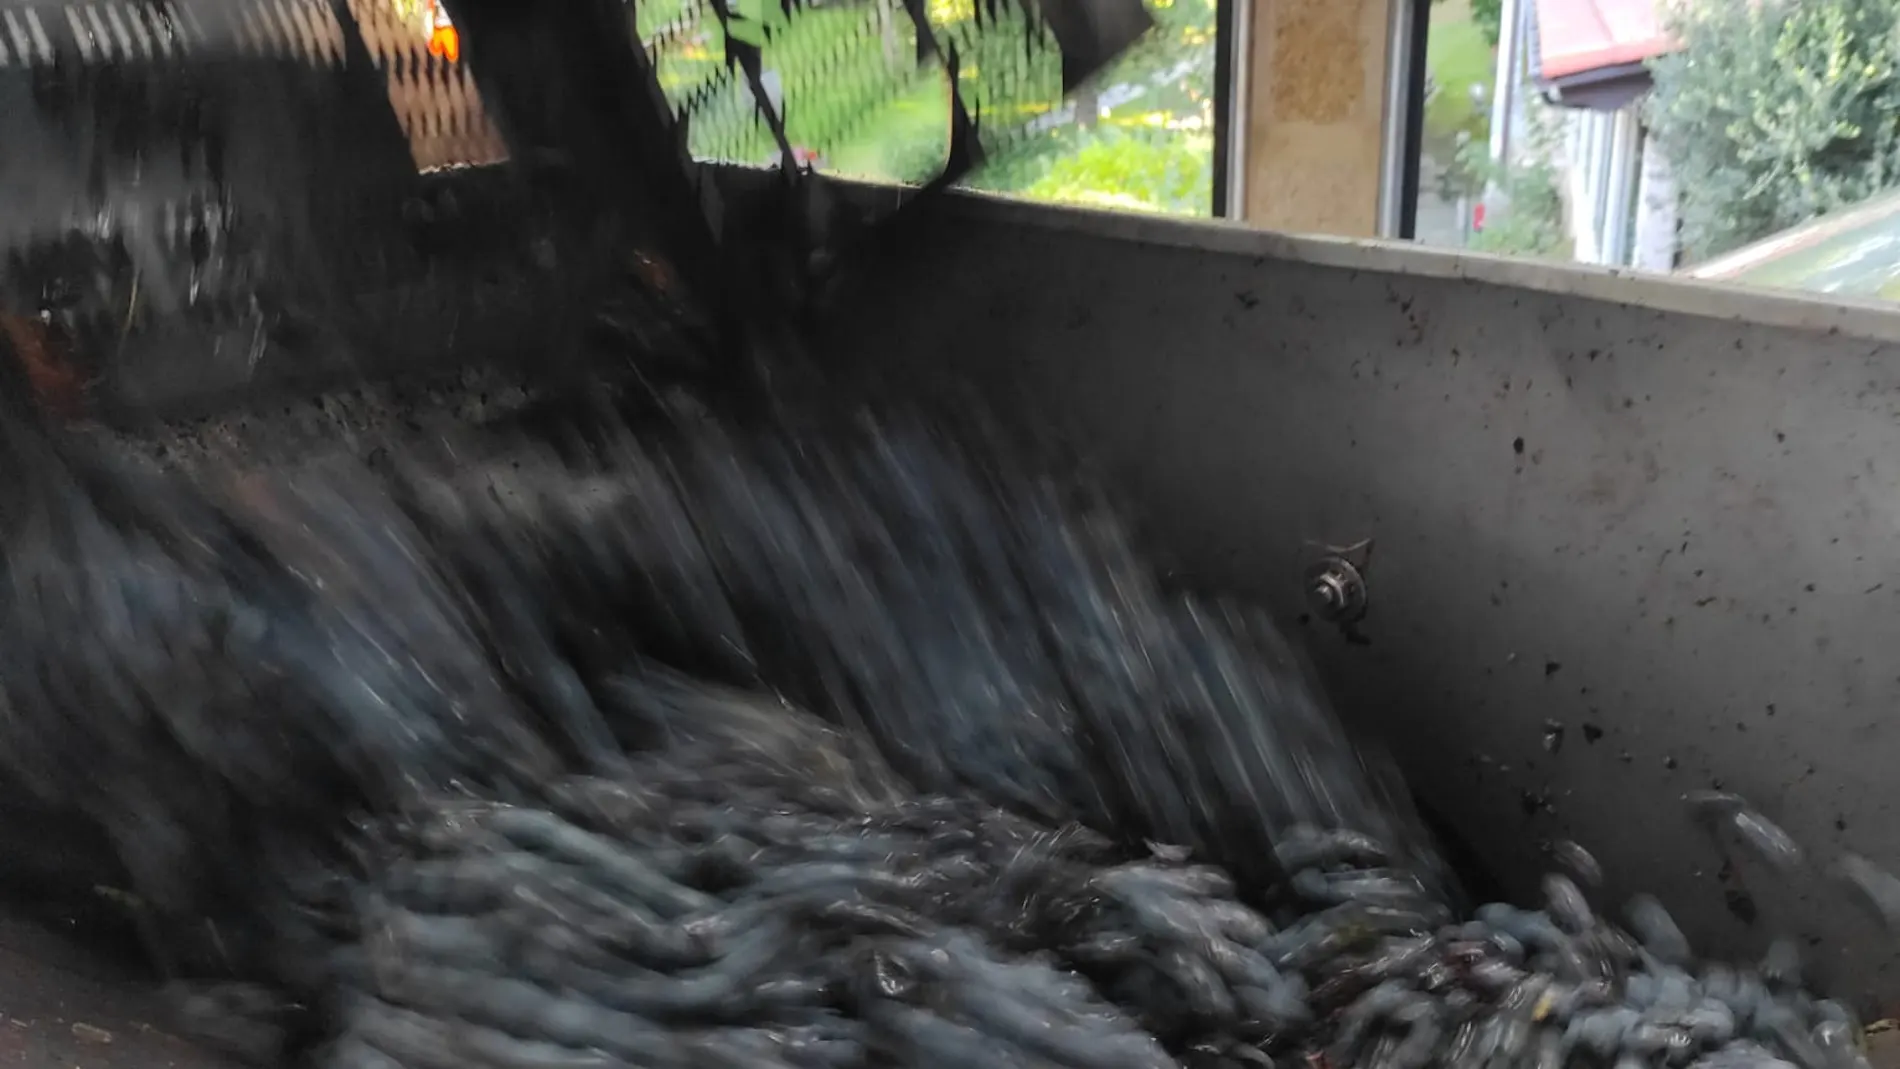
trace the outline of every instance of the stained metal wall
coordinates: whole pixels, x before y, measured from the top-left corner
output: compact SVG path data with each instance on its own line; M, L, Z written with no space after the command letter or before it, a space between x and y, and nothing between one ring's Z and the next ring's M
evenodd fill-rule
M1891 311L1368 244L1287 238L1221 227L1138 220L968 200L939 221L934 259L889 266L883 284L935 309L943 330L922 331L877 319L875 294L844 319L848 336L871 361L921 384L950 366L1037 422L1060 424L1114 470L1193 578L1254 591L1306 635L1347 716L1389 739L1423 795L1520 896L1534 893L1545 843L1572 837L1605 863L1613 902L1634 890L1657 891L1708 950L1752 955L1777 931L1814 938L1817 970L1872 1011L1900 992L1892 945L1836 884L1778 879L1743 856L1731 862L1687 818L1683 793L1713 786L1744 793L1811 848L1818 866L1851 849L1900 867L1900 829L1892 822L1900 722L1900 316ZM1371 540L1370 611L1357 644L1307 617L1302 567L1310 544Z

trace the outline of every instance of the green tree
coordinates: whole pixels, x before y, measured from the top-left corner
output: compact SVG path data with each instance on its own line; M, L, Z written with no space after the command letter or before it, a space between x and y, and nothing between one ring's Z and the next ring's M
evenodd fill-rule
M1473 24L1481 31L1489 45L1494 49L1499 44L1501 27L1501 10L1502 0L1465 0L1470 12ZM1447 0L1431 0L1435 5L1447 2Z
M1681 50L1652 62L1656 88L1647 105L1648 121L1673 161L1681 189L1685 253L1692 259L1706 258L1900 184L1900 0L1686 0L1669 20Z
M1473 21L1483 33L1488 43L1494 48L1498 46L1501 36L1501 8L1502 0L1469 0Z

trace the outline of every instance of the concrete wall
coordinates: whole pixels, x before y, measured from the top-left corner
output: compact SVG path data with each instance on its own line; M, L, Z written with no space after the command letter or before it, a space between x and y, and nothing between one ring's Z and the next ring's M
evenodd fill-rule
M1900 317L1891 310L1386 245L1315 239L968 199L949 209L922 255L883 274L913 326L877 316L892 300L863 304L846 330L879 365L922 384L952 368L1037 422L1062 425L1114 471L1194 577L1258 594L1308 639L1347 716L1392 742L1418 788L1518 893L1533 893L1542 842L1571 837L1598 855L1612 876L1612 897L1654 888L1708 949L1751 954L1782 930L1826 939L1817 969L1871 1010L1900 991L1888 944L1839 889L1812 879L1791 887L1742 857L1731 864L1686 818L1682 793L1717 786L1744 793L1812 848L1818 865L1849 849L1900 866L1894 771L1900 745ZM1302 567L1309 544L1373 540L1364 646L1304 618Z

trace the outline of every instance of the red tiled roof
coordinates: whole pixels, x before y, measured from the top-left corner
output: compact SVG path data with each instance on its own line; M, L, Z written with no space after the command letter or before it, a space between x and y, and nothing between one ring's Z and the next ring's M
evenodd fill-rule
M1594 70L1640 62L1670 51L1674 43L1663 29L1659 11L1660 0L1535 0L1542 76L1548 79L1564 78Z

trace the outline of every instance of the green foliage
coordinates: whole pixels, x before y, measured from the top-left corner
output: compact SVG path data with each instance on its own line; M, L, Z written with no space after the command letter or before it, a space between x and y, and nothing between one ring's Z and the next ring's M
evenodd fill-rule
M1468 12L1469 19L1490 48L1496 48L1501 38L1501 10L1502 0L1432 0L1434 6L1448 3L1464 7Z
M1473 235L1469 247L1476 251L1498 254L1568 260L1573 256L1573 245L1563 226L1563 205L1556 171L1542 161L1511 168L1501 184L1507 199L1502 207L1487 218L1484 229Z
M1689 0L1673 15L1670 26L1683 48L1652 63L1657 86L1648 105L1648 120L1676 169L1681 191L1685 250L1692 259L1706 258L1900 184L1900 0Z
M1490 47L1497 48L1501 38L1501 10L1502 0L1469 0L1473 21Z
M1195 105L1210 105L1215 51L1216 13L1214 0L1149 0L1149 8L1156 24L1154 29L1098 77L1098 86L1118 84L1154 84L1158 91L1178 93L1180 111L1200 111Z
M1092 126L1075 117L1051 129L1011 143L969 181L971 188L1080 206L1131 209L1205 216L1212 213L1212 106L1216 21L1214 0L1149 0L1157 27L1092 83L1085 102L1122 88L1140 88L1140 93L1107 110Z
M1480 231L1474 234L1468 247L1480 252L1570 260L1575 249L1564 226L1564 207L1558 172L1549 161L1558 130L1548 116L1531 114L1530 144L1515 165L1500 168L1488 158L1488 144L1476 141L1461 148L1459 169L1473 176L1477 189L1491 183L1502 195Z
M825 154L830 173L866 180L890 182L915 182L940 171L948 152L948 118L949 100L947 78L940 75L925 80L910 92L871 113L853 135Z
M1447 187L1439 192L1447 199L1475 192L1482 180L1460 164L1464 144L1485 144L1489 135L1489 109L1474 98L1474 87L1488 87L1494 75L1493 47L1485 41L1478 25L1461 10L1445 9L1434 14L1427 41L1428 93L1425 104L1422 156L1442 165L1441 177Z
M972 183L975 188L1077 206L1154 211L1203 216L1211 211L1212 159L1211 136L1152 127L1110 125L1089 132L1074 128L1049 138L1033 151L1014 154L980 173Z
M1215 0L1148 0L1157 26L1086 89L1084 107L1110 102L1098 115L1060 113L1041 131L1029 128L1060 101L1060 65L1051 40L1033 41L1020 13L1024 0L1003 0L1001 24L977 17L989 0L929 0L927 7L937 37L959 53L963 97L975 112L990 161L969 181L973 188L1065 202L1205 215L1211 213L1213 68L1215 55ZM774 0L733 0L763 46L762 62L783 84L788 137L799 148L817 150L831 172L875 180L918 182L938 172L948 149L949 95L943 71L914 68L915 36L895 0L877 0L806 9L786 20ZM702 0L648 0L638 8L641 35L655 50L661 83L673 101L695 100L689 141L696 157L757 164L772 159L776 144L755 116L747 89L724 63L720 35Z
M933 96L943 98L940 79L935 86L908 61L916 45L908 20L898 19L893 49L881 42L880 8L871 4L810 8L787 20L776 4L754 4L735 4L763 10L734 30L735 39L760 39L762 67L778 76L786 100L785 119L788 137L794 145L829 153L898 128L937 142L935 156L915 173L926 174L942 159L943 107L936 128L917 133L917 123L905 119ZM721 33L703 8L678 5L676 18L685 19L684 30L667 39L659 51L657 69L661 85L674 101L697 100L688 129L690 146L696 158L758 164L772 159L778 145L760 121L743 78L724 62Z

